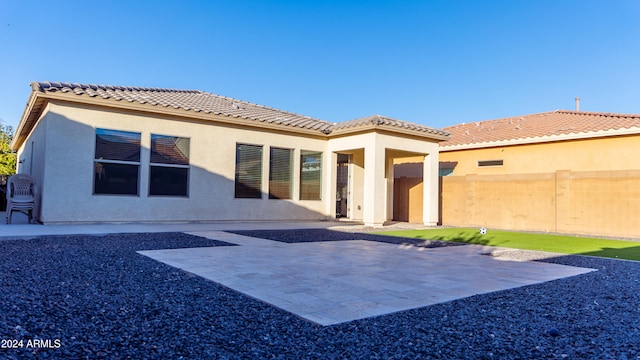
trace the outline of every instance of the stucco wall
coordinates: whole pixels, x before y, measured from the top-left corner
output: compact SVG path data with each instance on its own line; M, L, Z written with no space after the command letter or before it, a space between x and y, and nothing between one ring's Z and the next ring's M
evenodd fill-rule
M326 201L298 201L300 150L318 151L323 152L323 167L327 167L327 145L325 140L261 131L251 131L239 128L221 127L208 123L183 121L132 113L101 111L80 106L61 105L54 102L49 104L45 118L38 127L46 123L46 150L39 162L46 162L46 180L44 184L41 220L46 223L72 222L185 221L234 220L288 220L323 219L330 215L327 211ZM96 128L140 132L142 145L139 184L139 196L103 195L93 195L93 172ZM150 134L190 137L190 151L189 198L148 196ZM236 143L263 145L263 199L234 199L235 155ZM269 167L268 156L269 146L294 149L293 186L293 200L270 200L267 195ZM24 144L28 147L31 137Z
M46 119L42 119L32 131L28 140L18 149L17 154L18 163L16 169L18 173L25 173L32 176L36 184L37 198L37 203L41 205L36 210L36 218L40 218L42 203L42 197L45 174L45 164L44 157L46 146L48 121Z
M178 114L156 115L143 111L117 109L49 99L40 119L19 150L20 156L29 158L29 168L39 179L42 198L39 218L43 223L94 222L141 222L247 220L320 220L335 217L337 153L350 154L353 180L350 203L352 219L361 220L367 225L377 226L392 218L393 176L393 157L417 155L424 159L423 168L425 180L423 221L436 224L438 204L438 141L401 130L369 128L328 138L322 135L295 133L274 128L253 128L229 124L229 118L218 114L220 122L183 118ZM94 194L94 171L97 128L140 133L141 145L137 196ZM149 196L151 134L190 138L188 197ZM235 199L236 147L237 143L262 145L262 199ZM269 177L269 147L293 149L291 200L268 199ZM322 152L322 169L321 200L299 200L300 184L300 156L303 151ZM21 164L20 171L26 172L26 164Z
M558 170L587 171L640 169L640 156L637 156L637 151L640 147L640 135L622 136L534 144L451 151L441 148L440 157L440 162L458 162L452 175L461 176L472 174L522 174L552 172ZM477 162L483 160L504 160L504 166L479 167Z

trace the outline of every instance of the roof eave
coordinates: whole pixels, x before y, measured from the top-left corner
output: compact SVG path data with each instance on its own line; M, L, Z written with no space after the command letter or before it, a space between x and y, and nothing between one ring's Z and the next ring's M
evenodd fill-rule
M445 141L449 139L449 136L439 132L432 133L388 125L380 124L365 124L367 125L362 125L337 129L332 131L329 135L329 137L335 137L346 136L365 132L378 131L382 131L412 136L415 137L425 138L438 141Z
M43 93L34 89L31 93L27 102L10 146L11 150L18 150L34 127L47 103L47 100Z

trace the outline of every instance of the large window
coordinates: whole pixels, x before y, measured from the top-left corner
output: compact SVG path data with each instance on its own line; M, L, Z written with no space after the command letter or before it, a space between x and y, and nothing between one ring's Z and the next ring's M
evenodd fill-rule
M94 194L138 195L139 188L138 184L140 163L140 133L101 129L96 129L94 172Z
M236 144L236 157L235 180L235 198L262 198L262 146L245 144Z
M291 199L292 167L292 150L280 148L270 147L270 161L269 184L269 199Z
M190 138L151 134L150 171L149 195L180 196L188 196L189 163L190 149Z
M301 157L300 192L300 200L321 200L322 171L322 153L320 152L301 151Z

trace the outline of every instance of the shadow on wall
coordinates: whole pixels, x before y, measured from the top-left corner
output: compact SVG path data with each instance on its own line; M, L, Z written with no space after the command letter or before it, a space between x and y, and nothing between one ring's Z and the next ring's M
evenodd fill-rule
M100 118L95 127L80 123L58 113L50 112L40 121L20 150L20 172L29 173L35 178L41 198L39 219L44 223L93 222L143 222L257 220L325 220L323 201L310 201L305 207L296 200L271 199L264 191L270 187L262 181L262 173L257 173L258 179L243 178L246 186L259 186L259 198L238 198L235 194L236 180L210 170L222 166L230 167L219 172L233 175L235 170L236 140L225 134L224 128L198 122L186 121L180 123L160 117L146 116L139 123L128 121L133 115L114 111L110 120L106 122L91 109L72 110L88 118ZM269 171L269 145L292 148L293 138L290 145L286 139L273 143L265 142L262 153L263 171ZM154 127L144 125L150 117ZM112 119L118 116L124 117L121 122ZM291 182L294 178L296 169L292 169ZM46 161L47 177L43 178ZM194 164L205 164L206 168ZM297 198L292 192L290 197Z

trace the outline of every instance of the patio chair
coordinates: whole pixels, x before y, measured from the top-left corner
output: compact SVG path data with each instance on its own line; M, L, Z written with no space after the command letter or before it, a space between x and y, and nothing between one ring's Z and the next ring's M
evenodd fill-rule
M7 201L6 220L7 225L11 223L12 213L16 211L26 212L29 217L29 223L35 222L36 206L36 188L34 180L31 176L24 174L17 174L10 177L7 183L6 197Z

